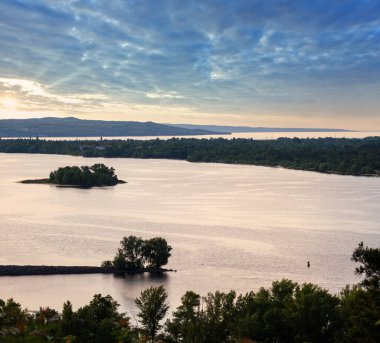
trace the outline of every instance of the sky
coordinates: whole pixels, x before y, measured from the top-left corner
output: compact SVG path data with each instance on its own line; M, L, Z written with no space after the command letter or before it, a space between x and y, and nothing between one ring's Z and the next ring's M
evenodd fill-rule
M363 130L380 130L380 0L370 0L165 0L0 0L0 119L40 117L64 117L73 116L84 119L151 121L163 123L178 123L294 127L330 127Z

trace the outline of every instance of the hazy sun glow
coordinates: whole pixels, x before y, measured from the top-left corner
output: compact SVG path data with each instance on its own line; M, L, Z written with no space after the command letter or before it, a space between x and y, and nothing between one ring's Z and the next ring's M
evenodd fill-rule
M2 98L1 101L2 106L8 108L13 108L17 107L17 100L14 98L8 97L4 97L6 98Z

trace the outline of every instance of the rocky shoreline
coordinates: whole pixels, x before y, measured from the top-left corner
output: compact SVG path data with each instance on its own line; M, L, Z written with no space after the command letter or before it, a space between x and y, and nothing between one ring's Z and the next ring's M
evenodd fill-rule
M138 274L147 272L152 273L174 272L177 271L172 269L154 268L143 268L124 271L126 273L122 273L112 267L83 266L57 266L35 265L0 265L0 276L20 276L43 275L53 275L76 274L93 274L97 273L106 274Z

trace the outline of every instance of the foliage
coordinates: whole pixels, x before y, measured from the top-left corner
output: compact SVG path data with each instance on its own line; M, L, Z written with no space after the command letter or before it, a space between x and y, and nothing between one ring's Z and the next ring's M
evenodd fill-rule
M168 245L166 240L160 237L156 237L145 241L143 245L142 254L143 252L143 257L147 264L148 268L160 268L168 263L168 260L171 255L170 252L173 249Z
M230 341L232 332L232 326L236 317L234 300L235 302L236 295L234 291L227 293L217 291L214 293L210 293L204 298L205 308L203 318L204 322L205 342L216 343L226 341Z
M337 340L344 343L357 342L362 342L371 343L380 342L380 327L376 324L380 316L380 294L379 290L367 290L357 286L347 287L341 291L340 298L341 300L340 315L343 327L337 336Z
M331 295L325 290L313 284L304 284L300 287L296 287L294 298L294 311L292 317L293 322L292 324L296 342L332 342L334 337L334 332L339 324L338 310L339 300L336 296Z
M31 316L27 310L23 310L20 304L16 302L11 298L6 301L0 300L0 342L1 340L1 335L15 335L24 336L26 331L27 324L31 320Z
M286 168L355 175L378 175L380 170L380 137L368 137L363 139L329 138L310 139L288 138L280 138L276 140L230 139L180 139L176 138L165 140L158 139L145 141L135 140L69 141L61 141L18 139L0 140L0 152L19 153L63 154L90 157L118 157L141 158L161 158L185 160L192 162L211 162L226 163L249 164L267 166L280 166Z
M120 343L118 342L131 343L135 342L136 334L133 333L127 317L117 311L118 305L109 295L104 297L97 293L93 298L90 304L73 311L71 303L65 302L61 316L55 310L48 308L41 308L33 316L26 310L22 310L20 304L15 303L11 298L6 302L0 300L0 342L25 342L34 343L47 342L106 343Z
M132 236L127 237L123 237L121 244L122 249L126 262L126 266L130 268L142 268L144 264L144 260L143 251L145 242L142 238L130 235Z
M92 342L117 342L116 337L120 329L119 321L124 318L124 314L119 314L117 310L118 304L109 296L104 297L97 293L93 298L89 305L79 308L75 313L70 302L65 303L63 309L60 325L60 332L63 337L70 336L75 337L74 341L83 342L91 341Z
M125 271L127 268L127 264L125 256L122 249L119 248L117 254L116 254L112 263L114 268L119 271Z
M173 318L166 323L165 332L167 342L181 342L185 343L196 342L202 343L215 342L239 342L245 340L263 342L334 342L335 334L340 331L339 298L312 284L299 285L289 280L275 281L270 289L260 289L256 294L252 292L236 297L235 292L224 293L220 292L211 293L203 299L203 307L199 308L199 295L188 291L182 299L182 303L173 314Z
M58 168L57 170L50 173L49 181L54 184L63 185L73 185L85 187L102 186L111 186L116 185L119 181L117 177L114 173L114 168L109 168L103 164L95 164L90 167L86 166L79 167L77 166L67 166L62 168Z
M112 263L112 266L121 272L130 270L134 270L144 268L144 267L158 269L167 264L170 256L171 246L168 245L166 240L160 237L144 240L141 237L131 236L123 237L120 243L121 245L116 254ZM110 266L110 261L104 261L101 266Z
M364 287L374 289L380 290L380 248L371 248L365 247L362 241L354 251L351 259L355 262L360 264L360 266L355 268L356 274L365 276L364 280L361 283Z
M173 312L171 320L167 320L165 324L165 337L167 342L181 342L185 343L202 342L205 336L203 324L201 326L202 319L200 307L200 295L188 290L181 299L181 305Z
M113 266L113 262L109 260L106 260L101 263L101 267L108 268L114 267Z
M161 286L157 287L152 287L142 292L140 297L135 300L135 303L140 312L137 314L144 329L151 339L154 342L157 332L161 328L160 321L164 318L169 307L166 302L167 296L165 289Z

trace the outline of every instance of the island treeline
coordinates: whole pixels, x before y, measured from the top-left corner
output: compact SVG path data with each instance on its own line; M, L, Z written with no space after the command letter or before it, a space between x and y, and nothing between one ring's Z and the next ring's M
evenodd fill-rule
M91 166L71 166L61 167L54 171L50 172L49 178L25 180L20 181L20 183L29 184L50 184L60 186L73 187L86 188L108 186L113 186L120 183L126 183L125 181L119 180L113 167L109 168L103 164L98 163Z
M102 164L95 164L91 166L84 166L80 167L76 166L71 166L61 167L56 170L51 172L49 178L49 182L53 184L62 185L73 185L85 187L104 186L113 186L119 183L119 180L115 172L114 168L110 168Z
M380 249L369 248L360 243L353 253L352 260L359 263L356 273L365 277L360 284L344 288L339 295L334 295L316 285L310 283L300 284L285 279L274 282L270 288L262 288L258 291L239 295L232 291L226 293L217 291L204 297L191 291L186 292L181 299L181 304L174 310L169 318L163 323L169 309L166 290L161 286L148 288L136 299L138 326L124 314L118 311L118 305L111 296L95 295L89 304L74 311L71 302L64 303L62 314L50 308L41 308L35 313L27 311L12 299L6 301L0 300L0 341L6 343L20 342L31 343L54 342L99 343L142 343L151 342L174 343L247 343L260 342L283 343L345 343L358 342L375 343L380 341Z
M265 166L279 166L287 168L323 172L356 175L380 175L380 137L369 137L364 139L328 138L311 139L287 138L280 138L276 140L229 139L180 139L176 138L165 140L160 139L143 141L139 140L68 141L54 141L35 139L0 140L0 152L15 153L65 154L88 157L116 157L139 158L157 158L186 160L192 162L207 162L249 164Z
M170 256L172 248L164 238L158 237L145 240L139 237L131 235L123 238L120 242L121 246L118 250L113 260L103 261L101 265L103 267L114 268L117 273L133 272L134 271L143 269L148 271L153 270L159 271L161 267L167 264Z

